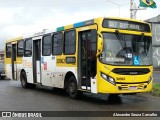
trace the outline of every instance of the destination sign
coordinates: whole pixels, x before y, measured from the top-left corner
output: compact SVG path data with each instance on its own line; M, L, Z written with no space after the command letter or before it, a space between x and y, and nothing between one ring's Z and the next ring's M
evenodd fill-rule
M127 30L131 30L145 32L150 32L150 28L148 24L135 22L129 21L119 20L105 19L103 22L103 27L106 28L118 29Z

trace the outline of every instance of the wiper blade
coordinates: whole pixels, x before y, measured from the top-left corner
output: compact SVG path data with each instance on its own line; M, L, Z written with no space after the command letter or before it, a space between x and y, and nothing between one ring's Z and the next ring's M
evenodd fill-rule
M126 41L125 41L119 31L120 30L115 30L116 35L117 33L117 38L119 39L120 43L122 46L126 53L126 56L128 54Z
M144 39L144 33L141 33L141 41L144 41L144 42L144 46L142 47L144 47L144 51L147 56L147 49L146 40L145 42Z
M136 50L135 48L135 54L138 55L139 55L139 41L143 41L144 37L144 33L141 33L140 40L136 39L135 40L135 46ZM145 47L145 45L143 46ZM145 48L143 49L145 50Z
M117 38L119 39L120 43L121 44L123 48L127 48L126 42L123 38L119 31L120 30L115 30L115 34L116 33L118 37Z

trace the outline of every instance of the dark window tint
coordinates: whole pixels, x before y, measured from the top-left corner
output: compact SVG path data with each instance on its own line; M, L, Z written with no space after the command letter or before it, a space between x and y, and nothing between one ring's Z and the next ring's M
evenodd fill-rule
M61 33L57 33L59 34L54 34L53 37L53 55L61 55L63 50L63 43L62 45L63 41L63 34Z
M75 30L71 30L73 31L69 31L65 32L64 46L64 54L74 54L76 49L76 34Z
M28 57L32 56L32 39L27 39L25 42L25 52L24 50L25 54L25 57Z
M42 52L42 55L45 56L50 56L51 54L51 44L52 46L51 41L51 35L48 35L46 36L43 37Z
M24 41L19 41L18 43L17 56L19 57L23 57L23 51L24 47L23 49L24 45Z
M11 44L9 43L10 44L6 44L6 56L7 58L11 58Z

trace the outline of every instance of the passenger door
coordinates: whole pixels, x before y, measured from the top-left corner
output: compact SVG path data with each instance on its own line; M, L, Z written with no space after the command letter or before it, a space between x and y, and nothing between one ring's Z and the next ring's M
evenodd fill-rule
M33 77L34 83L41 83L41 39L35 39L37 40L33 40L33 58L32 56L33 62Z
M78 55L79 53L78 57L79 56L78 60L79 62L78 66L80 83L82 89L91 90L91 78L94 78L96 75L96 64L97 60L96 62L97 43L96 30L86 30L88 31L83 31L79 32L79 50Z
M7 43L6 46L6 54L5 63L6 67L5 65L6 69L6 74L8 78L12 79L12 61L11 63L12 59L11 61L12 57L11 59L12 48L12 44L11 43Z
M16 53L17 49L16 51L17 46L16 48L17 44L12 44L12 48L11 57L11 61L12 75L12 79L17 79L17 66L16 59L17 53L16 55L17 51Z

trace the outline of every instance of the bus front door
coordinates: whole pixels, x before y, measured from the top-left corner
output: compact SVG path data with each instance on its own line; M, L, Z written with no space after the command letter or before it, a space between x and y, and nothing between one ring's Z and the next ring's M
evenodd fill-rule
M34 83L41 83L41 40L39 39L37 40L33 40L33 77Z
M16 53L16 44L12 44L12 51L11 58L11 62L12 66L11 64L12 72L12 79L17 79L17 70L16 57L17 56Z
M96 38L93 38L96 36L93 36L93 30L88 30L90 31L85 31L79 32L79 52L77 53L79 53L78 57L79 55L78 62L79 60L78 64L79 72L79 84L81 88L82 89L91 90L91 78L96 76L96 46L97 46L96 42ZM96 31L95 29L94 31Z

